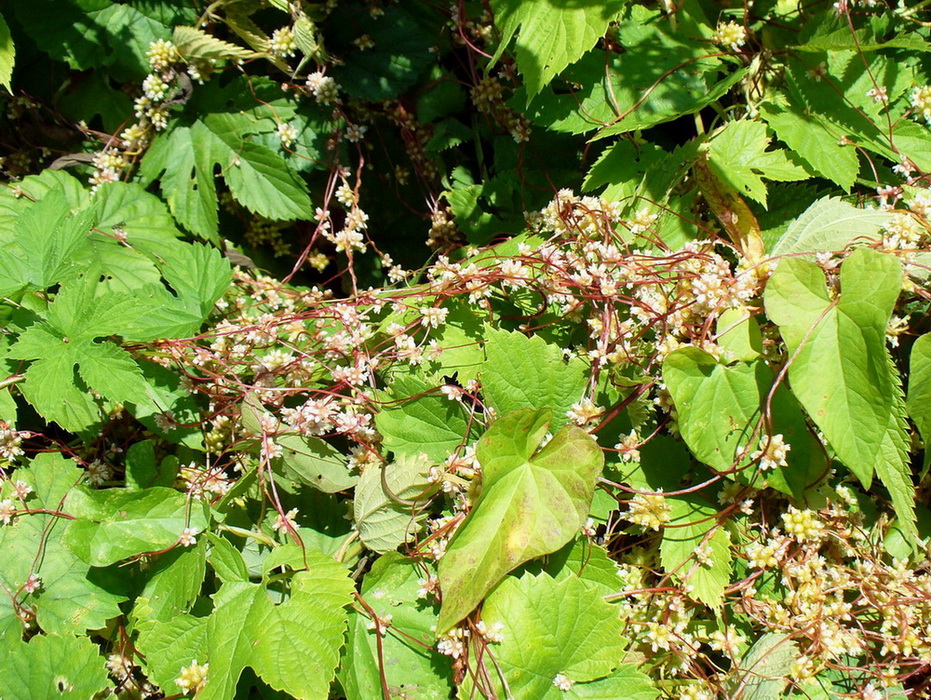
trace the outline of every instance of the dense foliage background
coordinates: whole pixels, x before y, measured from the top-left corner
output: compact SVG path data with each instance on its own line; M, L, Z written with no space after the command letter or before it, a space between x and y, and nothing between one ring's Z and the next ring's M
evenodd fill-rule
M0 247L0 698L403 698L931 698L931 514L925 441L931 434L930 248L931 77L929 1L598 2L551 0L312 2L303 0L9 0L0 17Z

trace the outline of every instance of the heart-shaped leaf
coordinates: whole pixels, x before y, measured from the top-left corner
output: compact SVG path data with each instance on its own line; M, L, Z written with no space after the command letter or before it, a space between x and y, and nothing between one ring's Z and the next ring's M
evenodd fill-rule
M603 467L603 456L596 442L583 430L575 426L564 427L544 446L540 447L550 427L552 411L525 409L507 415L495 422L477 444L476 454L483 471L483 491L477 503L455 535L439 565L439 576L443 593L443 605L437 631L443 633L468 614L507 573L526 561L558 550L579 531L587 517L597 478Z

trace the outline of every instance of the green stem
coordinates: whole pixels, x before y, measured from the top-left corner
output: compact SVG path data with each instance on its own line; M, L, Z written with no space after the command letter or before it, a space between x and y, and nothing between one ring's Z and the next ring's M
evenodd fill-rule
M252 538L261 543L273 548L279 546L277 542L269 536L262 533L224 524L219 524L218 529L238 535L242 537Z

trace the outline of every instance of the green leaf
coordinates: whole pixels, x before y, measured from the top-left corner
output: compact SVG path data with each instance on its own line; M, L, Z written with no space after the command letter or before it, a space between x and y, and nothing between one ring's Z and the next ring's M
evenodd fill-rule
M219 242L216 186L214 180L214 168L218 166L235 199L251 211L271 219L286 220L311 217L312 213L306 185L277 153L247 138L254 130L252 118L244 114L212 113L188 126L177 124L154 140L142 161L141 173L146 183L159 179L160 187L173 214L188 230L208 240Z
M207 509L205 504L191 503L187 495L165 487L153 487L139 491L120 489L110 489L102 491L91 491L81 488L73 490L69 496L67 506L70 512L79 518L71 522L63 538L74 553L93 566L107 566L134 555L166 549L176 544L186 527L200 533L207 527Z
M903 530L910 537L915 537L914 490L906 458L907 439L904 400L900 379L885 346L886 328L902 286L902 270L897 258L861 247L846 259L840 270L841 293L833 301L826 287L825 275L815 264L799 259L783 259L767 286L764 297L767 314L779 327L793 360L788 373L793 392L842 461L868 489L875 472L889 491Z
M426 515L425 508L438 487L428 479L431 463L421 455L408 455L383 466L371 465L364 470L356 487L353 505L354 518L361 541L370 549L377 552L386 552L394 549L416 536Z
M128 407L135 418L155 434L163 437L172 442L182 444L196 450L202 449L203 424L197 399L182 384L178 373L151 362L143 361L140 366L147 381L152 402L147 405L132 405ZM152 480L144 486L172 486L177 470L172 468L169 460L163 460L151 475ZM170 425L167 430L156 418L164 412L171 412L177 425ZM131 485L128 474L127 486Z
M931 334L925 334L918 338L912 346L909 361L909 378L906 405L909 415L917 427L925 445L922 478L926 472L931 461L931 414Z
M98 648L91 640L66 634L62 636L39 634L26 643L18 640L10 645L0 643L0 697L19 700L49 700L53 698L65 700L87 700L110 686L107 670Z
M24 396L42 416L51 422L57 422L63 429L76 432L85 429L100 420L100 408L84 387L79 387L75 380L75 367L76 359L71 352L58 352L48 358L40 359L32 363L24 374L24 380L19 386ZM48 349L53 350L57 347L61 347L61 339L50 334L46 335L52 342Z
M746 653L733 671L732 689L744 700L778 700L784 697L783 693L788 683L791 667L798 657L798 653L795 643L786 635L775 633L769 633L758 639Z
M228 540L211 533L207 533L207 538L212 545L208 556L210 564L222 582L245 582L249 580L249 572L241 554Z
M275 606L264 587L247 583L225 583L214 597L215 610L208 619L206 657L210 667L210 679L199 695L200 700L226 699L233 696L241 672L248 665L271 687L298 697L319 698L326 697L335 674L347 622L347 607L352 599L353 585L344 566L315 551L307 550L306 555L310 572L298 572L291 578L291 598Z
M720 59L708 54L705 41L710 37L706 20L697 20L689 15L702 12L694 6L686 6L677 13L677 32L660 12L640 5L629 5L617 26L616 40L626 48L622 55L597 49L588 52L562 72L561 79L544 89L525 107L525 89L519 88L510 102L513 108L525 114L534 123L553 130L577 134L597 130L596 139L643 129L697 112L723 97L746 73L746 69L723 66ZM719 78L721 67L732 71Z
M169 24L195 21L189 8L175 6L163 12L155 12L147 3L119 4L106 0L36 0L36 2L14 5L14 11L25 32L47 53L58 60L66 61L71 68L78 70L106 66L109 74L121 82L141 82L149 68L146 52L152 40L170 38Z
M4 255L0 262L0 293L5 295L24 288L42 290L60 282L74 270L73 258L81 248L88 245L87 237L92 224L93 212L89 209L83 209L76 214L72 213L62 189L57 188L48 192L43 198L26 209L13 225L13 236L4 243Z
M526 409L499 418L484 435L476 447L476 455L483 468L483 484L481 496L453 537L439 565L439 574L444 602L437 631L443 632L465 617L507 573L526 561L558 550L575 536L587 518L597 478L602 471L604 458L598 445L586 432L575 426L566 426L541 448L541 442L551 426L551 411Z
M451 659L436 652L433 648L437 611L435 606L423 600L418 593L427 574L422 564L396 553L389 553L377 559L363 580L361 594L364 601L381 620L391 622L384 626L380 649L375 630L370 628L371 619L355 609L350 615L349 632L339 675L340 683L348 700L367 700L379 696L382 691L381 676L382 671L392 695L398 697L414 697L425 700L444 700L450 696L452 675Z
M816 115L807 114L800 108L794 105L773 102L761 104L760 114L783 142L818 174L833 181L847 191L852 186L859 171L859 162L855 147L851 145L839 145L840 130L827 124Z
M689 596L719 611L724 603L724 590L730 584L732 558L729 534L718 521L716 507L693 496L676 496L665 499L671 508L670 521L663 531L663 537L660 549L660 559L664 569L684 585L689 585ZM707 562L700 561L694 554L701 547L707 557Z
M617 592L617 567L614 561L610 559L607 550L593 543L587 538L580 536L560 550L547 556L544 571L558 580L570 576L576 576L590 585L597 586L604 595ZM616 503L612 497L612 503Z
M767 392L772 380L772 374L764 362L738 363L731 366L720 364L711 354L696 347L685 347L672 352L663 363L663 376L679 412L679 432L691 451L699 460L720 471L731 470L738 455L749 442L761 410L761 389Z
M148 394L148 386L139 367L129 354L114 344L108 343L90 343L75 347L79 373L84 382L92 389L114 401L135 403L145 405L151 403Z
M212 61L228 59L237 59L242 60L256 57L256 53L247 49L219 39L197 28L188 26L174 26L172 40L180 55L189 61L194 60Z
M496 24L502 35L495 59L499 58L516 33L516 51L518 70L523 75L529 99L535 95L558 74L570 64L582 57L604 34L609 24L621 10L623 3L618 0L605 0L601 2L568 5L547 0L492 0L491 4Z
M199 330L200 323L210 314L217 300L221 298L227 290L232 280L232 272L230 262L217 249L203 245L186 245L181 249L174 251L162 267L162 273L178 298L178 305L198 320L192 332Z
M484 394L500 416L525 408L550 408L553 412L553 428L559 428L568 421L566 414L573 404L581 400L587 384L587 367L585 362L576 358L565 361L560 347L537 336L527 337L521 333L489 329L485 346L486 361L480 373Z
M19 595L18 603L35 611L39 628L51 634L71 635L86 629L99 629L105 627L108 620L121 614L119 606L124 597L101 586L86 564L74 555L61 540L68 521L56 516L38 513L18 516L10 525L0 528L0 549L4 554L3 566L0 570L0 583L10 591L18 591L31 573L41 578L41 586L35 593ZM34 492L26 503L30 507L59 511L66 495L83 476L83 471L72 461L55 454L44 454L32 461L29 467L17 469L16 477L31 486ZM7 609L14 614L9 596L0 599L0 618Z
M15 47L13 43L9 28L1 14L0 17L0 86L5 87L8 91L12 92L11 81L15 57Z
M780 180L797 180L806 179L808 175L802 166L793 165L784 151L767 151L770 142L765 123L744 119L729 123L713 137L708 147L709 165L716 175L740 194L747 196L766 206L767 189L761 178Z
M157 473L157 466L154 442L150 439L133 443L127 452L125 466L125 479L127 488L140 490L151 485Z
M623 663L613 673L604 678L585 683L577 683L560 696L564 698L595 700L615 700L620 697L629 700L656 700L659 696L659 692L653 685L648 676L638 670L636 665L632 663Z
M734 359L747 362L753 361L763 354L762 335L759 324L755 317L740 309L726 309L718 318L716 325L717 336L716 341L719 346L725 350L725 356L729 359Z
M145 656L145 668L148 677L161 688L167 697L182 691L176 682L181 670L195 661L201 664L205 663L207 651L207 626L208 618L182 614L165 621L158 621L149 618L149 608L145 598L138 598L132 615L141 621L136 625L139 632L138 648Z
M288 477L313 487L325 493L334 493L349 489L360 480L357 476L349 474L346 458L337 450L320 438L291 435L282 435L274 440L282 449L280 460L280 469Z
M619 672L617 680L624 679L622 692L614 697L654 698L648 677L636 672L632 664L619 664L625 645L618 609L605 602L598 591L591 589L575 576L558 581L545 574L534 576L525 574L519 578L507 577L489 597L483 607L482 618L488 628L501 625L503 640L488 648L507 684L507 693L497 674L489 674L497 695L501 697L556 699L566 696L553 683L558 673L576 683L570 690L578 692L578 697L599 697L585 694L584 685Z
M148 600L149 610L147 619L166 621L189 611L199 594L206 574L206 538L199 538L197 544L190 548L176 548L160 555L153 560L144 589L140 595Z
M751 445L754 450L762 439L762 417L774 380L773 374L764 361L740 362L730 365L721 364L709 353L694 347L685 347L671 353L663 364L663 376L679 412L679 424L681 435L696 458L719 471L728 473L742 462L746 467ZM781 434L791 450L787 456L788 467L777 467L771 472L756 471L747 476L737 473L759 489L767 485L800 498L807 488L821 476L824 470L824 461L820 450L813 443L798 405L785 388L780 386L769 403L772 435ZM743 461L737 458L746 451Z
M771 253L774 256L797 255L801 253L814 253L822 251L841 251L856 240L878 238L882 229L892 220L894 214L876 209L862 209L853 206L836 197L825 197L814 202L796 219L791 223L773 247Z
M447 399L437 391L432 391L438 386L412 374L397 376L389 389L385 404L376 416L376 426L384 438L384 445L397 456L425 454L435 463L442 463L460 444L468 444L471 440L470 424L465 407L460 402Z

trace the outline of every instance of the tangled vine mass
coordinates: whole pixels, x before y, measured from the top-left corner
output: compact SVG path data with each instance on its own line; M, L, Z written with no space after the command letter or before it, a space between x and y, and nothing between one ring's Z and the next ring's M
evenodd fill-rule
M931 436L931 63L928 1L570 2L547 0L312 2L305 0L16 0L0 8L0 552L0 698L394 698L879 699L931 697L931 483L924 444Z

